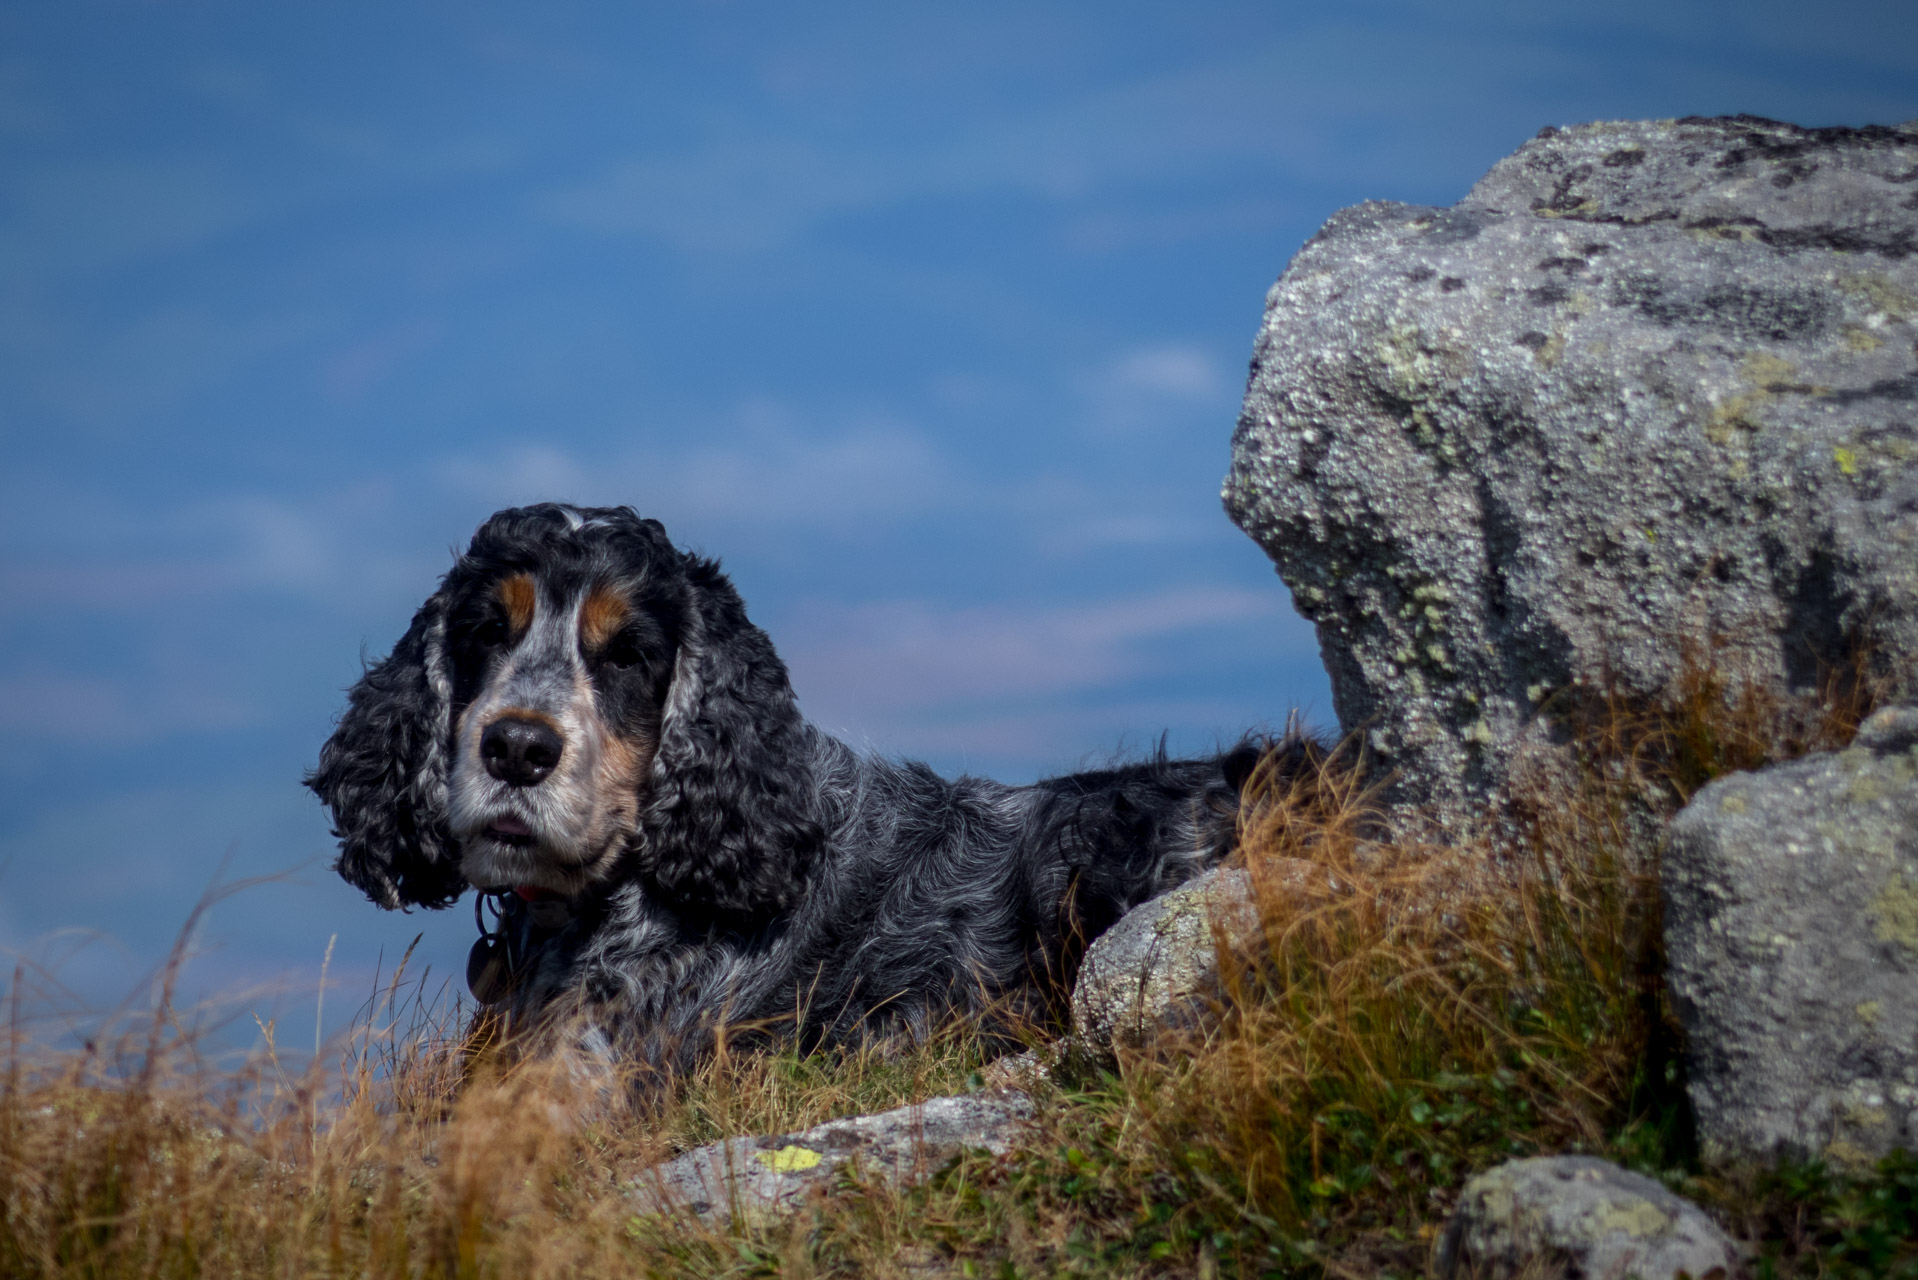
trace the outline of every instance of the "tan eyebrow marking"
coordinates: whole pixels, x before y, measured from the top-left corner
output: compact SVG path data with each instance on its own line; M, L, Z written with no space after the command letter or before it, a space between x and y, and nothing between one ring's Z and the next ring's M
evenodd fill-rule
M601 586L593 588L584 601L580 614L580 636L583 648L590 652L599 650L612 640L630 615L630 608L622 594L610 588Z
M500 601L507 611L510 628L515 637L524 633L532 622L536 604L536 586L530 574L520 573L501 580L496 589Z

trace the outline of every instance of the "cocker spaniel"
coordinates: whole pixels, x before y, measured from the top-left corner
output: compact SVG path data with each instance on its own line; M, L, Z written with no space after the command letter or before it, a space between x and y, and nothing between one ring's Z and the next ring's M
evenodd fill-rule
M861 1037L923 1034L944 1018L990 1010L1057 1020L1082 947L1132 907L1193 876L1232 849L1239 790L1262 754L1253 740L1213 758L1151 761L1013 786L857 753L801 716L783 663L716 562L676 549L659 523L624 509L545 504L501 511L482 526L388 657L367 668L307 782L333 813L340 874L385 908L450 906L471 886L497 915L474 948L468 983L508 1028L537 1026L561 1011L584 1016L605 1054L668 1070L699 1058L725 1025L815 1045ZM1313 749L1294 737L1278 745L1281 769L1300 767Z

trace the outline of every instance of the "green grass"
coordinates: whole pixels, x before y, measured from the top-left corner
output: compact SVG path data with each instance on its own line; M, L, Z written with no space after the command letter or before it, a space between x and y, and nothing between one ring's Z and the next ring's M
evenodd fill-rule
M1754 1273L1761 1280L1785 1276L1818 1276L1844 1280L1890 1277L1918 1277L1918 1154L1895 1151L1866 1173L1840 1174L1820 1164L1789 1165L1711 1189L1744 1235L1761 1243Z

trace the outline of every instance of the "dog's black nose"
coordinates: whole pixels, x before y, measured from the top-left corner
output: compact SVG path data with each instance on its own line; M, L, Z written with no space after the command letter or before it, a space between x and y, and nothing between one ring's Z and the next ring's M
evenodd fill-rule
M543 722L525 717L509 716L495 721L482 733L479 753L490 776L513 786L524 787L536 785L545 779L559 763L564 750L563 740L555 730Z

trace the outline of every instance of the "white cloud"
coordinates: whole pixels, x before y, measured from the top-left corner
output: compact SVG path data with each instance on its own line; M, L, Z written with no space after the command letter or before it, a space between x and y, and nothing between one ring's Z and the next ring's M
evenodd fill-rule
M451 491L500 505L556 500L595 505L630 505L669 524L702 529L785 527L846 528L876 519L900 517L955 503L965 490L952 461L919 429L881 416L823 428L809 427L780 406L756 404L743 407L706 442L654 447L589 459L549 446L527 446L489 455L444 458L430 469L435 480Z
M1228 384L1211 353L1194 345L1167 344L1142 348L1126 353L1113 363L1107 374L1111 384L1118 389L1179 399L1205 401L1222 394Z
M1071 209L1068 241L1091 248L1274 225L1278 214L1269 204L1245 203L1244 191L1216 192L1218 179L1250 174L1369 187L1368 195L1412 197L1482 168L1555 113L1602 110L1607 101L1670 101L1669 77L1684 78L1688 102L1773 100L1792 91L1774 79L1653 50L1642 79L1619 85L1616 59L1585 39L1593 22L1665 43L1696 24L1653 6L1635 14L1528 13L1529 21L1435 10L1373 19L1290 19L1219 55L1167 66L1098 91L1042 95L1036 106L952 112L944 126L847 138L800 116L786 126L711 132L690 149L631 153L586 172L532 200L535 215L607 234L648 236L685 249L763 251L785 247L841 214L957 195L1017 193ZM1151 211L1113 195L1142 187L1184 194ZM1843 55L1864 62L1882 54L1853 43Z
M19 616L79 612L106 616L144 613L157 607L261 590L299 595L335 604L412 586L441 558L418 547L394 548L387 535L406 512L394 484L377 478L351 485L289 496L252 492L207 495L175 504L151 493L128 499L109 492L33 485L23 479L0 488L0 528L14 547L0 567L0 587Z
M533 199L532 210L540 217L602 233L644 235L695 251L760 251L780 247L832 216L912 199L995 190L1024 192L1049 201L1076 200L1116 183L1173 180L1229 161L1268 162L1311 153L1313 130L1293 113L1274 109L1273 98L1295 98L1289 46L1269 46L1227 60L1183 69L1024 113L978 114L971 132L942 139L916 133L909 148L822 146L807 140L758 133L709 137L694 151L629 155Z
M592 177L534 198L533 211L560 223L603 233L648 235L692 251L755 251L775 247L815 220L887 198L896 187L867 156L825 151L799 141L756 138L717 142L690 153L637 157L616 161Z
M1137 348L1124 352L1101 367L1074 378L1080 393L1088 402L1093 430L1110 435L1131 435L1188 426L1195 411L1225 410L1231 395L1230 385L1213 354L1195 345L1168 343Z
M969 130L943 137L916 131L909 145L818 144L804 137L802 120L786 138L758 132L708 136L696 149L627 155L533 199L535 215L606 234L649 236L690 251L764 251L788 244L834 216L910 200L997 191L1023 193L1053 203L1082 202L1126 184L1173 184L1238 166L1280 167L1316 177L1378 170L1380 149L1369 137L1355 146L1354 122L1398 122L1442 88L1459 97L1442 57L1431 57L1427 36L1393 29L1327 25L1290 30L1284 38L1020 112L968 112ZM1355 64L1393 68L1359 78L1342 69ZM1503 51L1516 66L1526 51L1516 45ZM1201 218L1187 232L1202 232L1217 220Z
M942 770L978 770L1011 780L1102 764L1110 752L1148 752L1166 731L1174 753L1201 752L1248 732L1278 730L1295 703L1321 697L1315 637L1275 585L1269 590L1224 587L1174 588L1075 604L1028 608L1007 604L967 607L922 600L894 600L852 605L815 601L781 622L775 636L807 716L858 747L933 761ZM1250 690L1222 673L1210 693L1187 672L1194 652L1220 653L1220 646L1244 648L1248 636L1279 676ZM1321 720L1329 707L1307 708Z
M983 699L1042 698L1115 685L1147 672L1151 663L1140 644L1164 636L1258 619L1278 622L1286 613L1278 593L1225 588L1176 588L1138 596L1035 609L998 605L954 607L918 600L893 600L847 606L818 604L804 608L779 640L804 700L854 722L895 711L947 707Z

